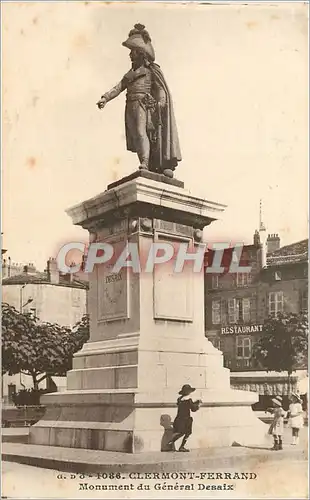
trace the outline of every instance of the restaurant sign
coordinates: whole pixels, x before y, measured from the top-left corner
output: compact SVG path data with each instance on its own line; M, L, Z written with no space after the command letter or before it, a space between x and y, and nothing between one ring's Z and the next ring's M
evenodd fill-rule
M241 325L243 326L237 325L235 325L231 326L221 327L221 334L223 335L238 334L245 334L262 332L263 330L263 325Z

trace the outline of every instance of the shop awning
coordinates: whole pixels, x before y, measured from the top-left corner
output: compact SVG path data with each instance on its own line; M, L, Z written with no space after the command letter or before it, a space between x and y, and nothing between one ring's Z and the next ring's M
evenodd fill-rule
M290 382L289 384L287 372L267 372L263 371L253 372L231 372L230 383L231 381L231 387L235 389L250 391L258 393L260 395L272 396L277 395L285 396L292 392L299 392L303 394L308 391L308 385L304 381L307 377L307 373L301 370L293 373L290 378ZM303 389L307 385L306 391Z

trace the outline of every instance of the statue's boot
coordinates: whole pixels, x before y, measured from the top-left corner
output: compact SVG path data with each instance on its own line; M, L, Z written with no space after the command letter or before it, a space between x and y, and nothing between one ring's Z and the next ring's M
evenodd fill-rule
M144 160L142 160L139 166L139 169L144 169L148 170L148 162L145 158Z
M140 162L139 169L144 169L148 170L149 166L149 158L146 154L142 153L144 154L138 154L138 157Z

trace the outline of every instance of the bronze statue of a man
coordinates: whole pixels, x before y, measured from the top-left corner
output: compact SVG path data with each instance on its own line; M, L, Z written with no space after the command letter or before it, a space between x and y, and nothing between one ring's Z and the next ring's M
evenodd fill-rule
M137 23L129 34L128 38L122 45L130 49L130 58L132 62L132 69L126 73L120 82L108 92L103 95L97 104L100 109L104 108L107 102L113 99L126 89L127 93L125 115L126 139L128 150L137 153L140 163L139 169L147 169L154 172L161 173L169 177L173 177L173 172L181 159L181 155L171 96L161 69L155 62L155 55L150 36L143 25Z

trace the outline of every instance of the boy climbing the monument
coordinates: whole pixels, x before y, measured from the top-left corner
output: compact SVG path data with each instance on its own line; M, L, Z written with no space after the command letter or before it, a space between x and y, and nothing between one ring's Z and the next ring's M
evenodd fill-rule
M199 409L202 402L201 400L193 401L190 396L196 389L187 384L185 384L179 392L180 396L177 400L178 410L177 415L174 421L173 426L173 436L168 445L172 447L177 440L183 436L183 439L180 447L178 451L181 452L187 452L190 451L184 447L189 437L192 433L192 425L193 419L191 416L191 412L195 412Z

